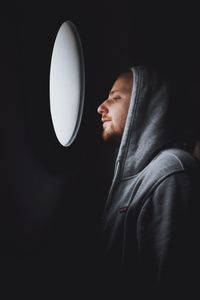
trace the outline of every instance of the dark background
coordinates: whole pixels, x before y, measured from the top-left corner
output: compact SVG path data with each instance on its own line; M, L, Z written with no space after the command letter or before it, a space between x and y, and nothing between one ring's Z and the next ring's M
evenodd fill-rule
M1 38L1 66L0 70L1 88L1 107L0 112L1 140L0 235L1 269L5 280L10 287L16 284L20 293L28 287L27 298L31 298L32 293L38 289L42 289L44 294L51 293L68 295L69 290L73 290L73 298L79 292L91 295L95 300L100 291L103 274L100 270L101 260L101 244L100 240L101 216L113 171L114 155L113 149L103 144L100 136L101 128L100 119L96 111L97 107L106 96L116 76L120 71L137 64L147 64L154 65L173 75L180 82L188 86L191 97L188 101L187 105L199 105L198 92L200 59L198 10L194 7L182 4L177 7L162 3L160 7L129 1L53 1L47 4L28 2L1 8L0 30ZM49 105L49 74L52 49L57 32L62 23L67 20L73 21L79 32L83 46L86 71L86 87L85 104L81 126L76 140L70 148L64 148L58 142L55 136L51 121ZM197 108L195 117L199 115Z

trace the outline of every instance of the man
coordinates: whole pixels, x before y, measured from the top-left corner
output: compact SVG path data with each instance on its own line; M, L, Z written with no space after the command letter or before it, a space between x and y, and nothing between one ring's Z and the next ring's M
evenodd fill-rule
M111 142L119 147L115 165L114 176L106 204L103 219L103 229L105 244L105 274L111 295L115 291L126 299L142 299L151 296L158 297L158 299L174 299L169 297L191 294L191 287L195 286L193 272L196 263L195 259L198 255L197 246L197 220L195 216L199 195L198 185L199 175L199 169L197 161L189 152L190 141L185 133L183 110L180 104L182 100L177 98L177 92L166 78L156 71L146 67L134 67L119 76L115 82L107 98L98 108L103 125L102 137L107 142ZM132 293L138 293L137 297L133 297Z

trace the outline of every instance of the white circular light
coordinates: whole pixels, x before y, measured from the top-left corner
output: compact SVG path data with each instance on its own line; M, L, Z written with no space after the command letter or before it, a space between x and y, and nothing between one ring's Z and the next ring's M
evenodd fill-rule
M85 77L83 53L80 38L75 26L72 22L66 21L61 26L57 34L55 41L51 60L50 75L50 108L53 125L57 138L63 146L68 146L72 144L78 132L82 116L84 102L85 82Z

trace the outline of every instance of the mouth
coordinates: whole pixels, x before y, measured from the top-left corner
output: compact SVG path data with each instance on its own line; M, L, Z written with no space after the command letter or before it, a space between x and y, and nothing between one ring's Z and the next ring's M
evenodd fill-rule
M103 124L103 128L105 128L108 124L109 123L112 121L104 121Z
M103 127L104 129L106 127L109 122L111 122L111 120L109 119L102 119Z

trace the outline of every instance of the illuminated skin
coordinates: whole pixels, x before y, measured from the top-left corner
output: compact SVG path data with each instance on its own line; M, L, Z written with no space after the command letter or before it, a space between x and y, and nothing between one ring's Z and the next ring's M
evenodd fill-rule
M121 140L125 124L129 106L131 96L133 79L132 72L128 72L120 75L114 83L110 92L107 99L98 107L97 111L101 116L101 118L103 125L102 139L105 141L113 142L119 144Z

